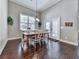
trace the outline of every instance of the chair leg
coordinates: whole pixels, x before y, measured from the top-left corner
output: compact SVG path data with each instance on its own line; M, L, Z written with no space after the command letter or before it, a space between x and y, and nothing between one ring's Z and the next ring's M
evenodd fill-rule
M24 42L22 38L21 43L21 48L24 48Z

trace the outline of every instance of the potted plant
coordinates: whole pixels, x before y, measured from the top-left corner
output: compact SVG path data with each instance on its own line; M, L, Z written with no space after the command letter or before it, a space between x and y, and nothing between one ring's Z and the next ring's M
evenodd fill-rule
M12 27L13 23L13 20L11 16L8 16L7 21L9 26L10 24Z

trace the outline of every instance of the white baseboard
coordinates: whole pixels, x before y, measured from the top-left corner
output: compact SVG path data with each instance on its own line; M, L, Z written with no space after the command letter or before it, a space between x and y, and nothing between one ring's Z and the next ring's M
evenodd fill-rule
M71 45L78 46L78 43L71 42L64 40L60 39L60 42L63 42Z
M5 40L3 41L5 42L1 41L3 43L1 48L0 49L0 56L2 54L3 50L5 47L8 41L9 40Z
M14 40L22 38L20 37L16 37L12 38L8 38L8 40Z

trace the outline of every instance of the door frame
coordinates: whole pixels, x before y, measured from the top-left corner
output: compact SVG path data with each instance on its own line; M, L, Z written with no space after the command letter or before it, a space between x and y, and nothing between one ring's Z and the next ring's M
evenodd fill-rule
M59 18L59 23L60 21L59 27L60 25L59 29L60 33L59 31L59 39L55 39L57 40L61 40L61 16L54 16L56 17L52 17L51 16L51 20L45 20L45 28L46 26L46 22L50 22L50 30L52 33L52 24L53 20L52 19L55 18ZM51 36L53 35L49 36L51 39L52 37ZM51 32L50 34L52 34ZM49 17L49 19L50 19L50 18Z

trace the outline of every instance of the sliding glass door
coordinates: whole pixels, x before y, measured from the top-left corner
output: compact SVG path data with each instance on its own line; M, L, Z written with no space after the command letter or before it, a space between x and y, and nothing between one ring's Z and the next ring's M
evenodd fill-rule
M49 37L53 39L59 40L60 38L60 17L52 17L54 18L50 18L52 19L48 21L45 21L45 29L48 30L49 34Z
M59 18L54 18L52 21L52 38L58 40L60 39L60 18L58 17Z

